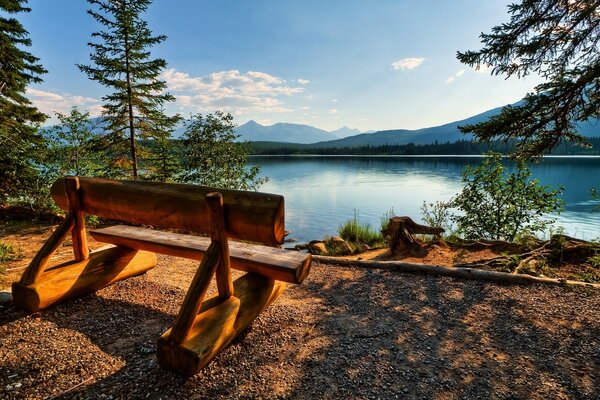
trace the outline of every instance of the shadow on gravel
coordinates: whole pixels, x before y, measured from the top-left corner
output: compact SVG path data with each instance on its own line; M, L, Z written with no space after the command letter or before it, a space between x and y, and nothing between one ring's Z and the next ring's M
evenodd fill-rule
M435 277L414 276L365 270L363 278L354 281L334 280L310 283L308 290L322 301L322 313L316 317L322 335L327 338L328 346L319 355L303 361L304 374L289 397L309 398L313 396L332 398L354 397L409 398L579 398L583 399L600 398L600 337L599 308L588 314L597 316L593 321L577 318L577 303L572 310L557 309L552 303L544 304L548 297L570 296L576 299L580 294L544 287L505 286ZM324 388L323 394L311 387Z
M298 398L302 399L391 398L469 399L486 398L600 398L600 323L591 307L600 307L600 296L586 298L585 294L555 288L502 286L478 282L365 270L347 274L347 270L322 265L302 285L289 288L280 299L262 313L249 329L194 378L184 379L159 367L155 357L155 341L173 322L184 291L168 289L138 277L115 285L98 296L86 296L52 308L39 316L40 322L17 320L14 325L27 323L22 332L33 331L32 343L40 347L39 363L47 363L32 369L35 359L22 359L13 355L11 368L24 380L31 379L31 389L49 387L47 394L65 390L94 375L95 380L68 393L67 398L100 398L110 395L116 398ZM52 331L54 326L83 335L88 342L76 338L58 349L52 346L52 336L65 333ZM42 375L45 368L51 369L53 355L67 358L53 374Z

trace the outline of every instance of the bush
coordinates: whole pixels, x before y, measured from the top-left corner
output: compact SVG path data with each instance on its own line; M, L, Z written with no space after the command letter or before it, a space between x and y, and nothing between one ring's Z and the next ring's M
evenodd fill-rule
M343 224L339 226L338 231L339 236L346 241L357 245L360 244L366 244L372 247L378 246L385 242L381 234L373 229L369 223L359 221L359 214L357 210L354 210L354 214L353 218L349 219Z
M434 203L427 203L424 201L421 209L423 222L427 225L433 227L438 227L442 228L447 232L451 232L451 225L450 221L452 216L450 210L452 206L452 202L437 201Z
M513 241L519 232L524 231L532 233L542 231L552 224L554 220L541 218L548 213L559 213L562 209L563 201L557 197L562 192L562 188L552 190L545 186L540 185L538 181L530 179L531 173L523 161L518 163L515 172L508 174L502 162L502 156L497 153L488 153L480 165L475 168L468 166L463 173L464 188L454 199L452 203L462 214L451 217L457 224L458 231L468 239L476 239L481 238Z
M15 250L13 246L9 244L4 242L0 242L0 267L2 262L17 260L23 258L23 254L21 249Z

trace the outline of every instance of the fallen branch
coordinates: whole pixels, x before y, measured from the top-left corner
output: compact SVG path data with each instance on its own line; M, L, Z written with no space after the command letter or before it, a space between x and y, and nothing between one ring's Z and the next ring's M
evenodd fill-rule
M334 257L313 255L313 261L315 261L345 267L355 267L381 269L401 272L425 274L454 277L479 280L515 284L542 284L564 286L582 286L600 289L600 284L595 284L570 280L541 277L523 274L513 274L495 271L489 271L473 268L467 268L447 267L423 264L411 263L392 261L372 261L345 259Z

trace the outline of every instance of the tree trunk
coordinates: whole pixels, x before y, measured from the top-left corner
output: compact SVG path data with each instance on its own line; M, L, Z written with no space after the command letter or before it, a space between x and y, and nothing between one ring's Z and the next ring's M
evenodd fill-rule
M401 217L394 217L390 218L388 228L381 232L386 236L389 236L389 246L392 253L408 250L416 250L420 249L419 241L413 236L416 234L431 234L439 237L444 231L444 229L439 227L431 227L418 224L406 215Z

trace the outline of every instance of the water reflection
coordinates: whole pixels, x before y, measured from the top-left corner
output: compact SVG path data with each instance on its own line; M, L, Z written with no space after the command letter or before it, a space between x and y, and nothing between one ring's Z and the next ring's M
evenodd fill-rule
M251 165L261 164L263 174L271 180L259 190L285 195L286 201L286 227L294 232L293 236L303 241L319 238L326 234L334 234L340 224L353 215L353 210L358 209L361 217L375 227L379 226L381 215L392 208L400 215L408 215L420 220L422 201L448 200L462 188L461 173L466 164L476 165L481 161L480 157L336 157L254 157L249 161ZM600 236L600 213L590 213L593 206L589 192L590 187L600 187L600 158L558 158L547 158L531 167L533 174L541 183L553 187L562 186L566 189L562 197L566 203L565 209L558 222L571 235L586 239Z

